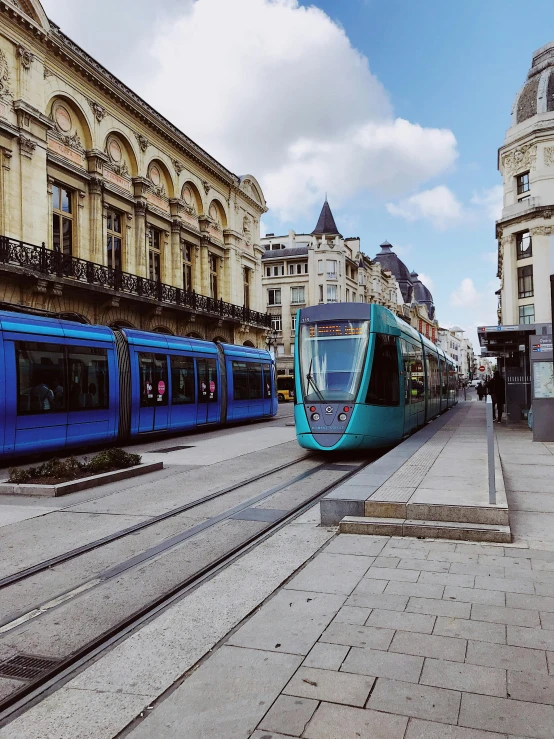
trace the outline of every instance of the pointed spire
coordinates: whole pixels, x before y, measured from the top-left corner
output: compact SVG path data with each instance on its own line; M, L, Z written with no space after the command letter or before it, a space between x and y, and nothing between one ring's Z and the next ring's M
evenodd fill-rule
M340 235L329 205L326 198L323 206L316 226L311 235Z

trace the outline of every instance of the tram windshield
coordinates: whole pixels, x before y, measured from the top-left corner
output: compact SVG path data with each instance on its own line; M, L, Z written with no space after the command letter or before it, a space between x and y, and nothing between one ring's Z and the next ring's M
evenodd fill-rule
M316 323L301 326L300 343L302 384L305 402L321 402L336 401L353 402L356 398L362 375L368 342L369 328L369 320L360 321L340 321Z

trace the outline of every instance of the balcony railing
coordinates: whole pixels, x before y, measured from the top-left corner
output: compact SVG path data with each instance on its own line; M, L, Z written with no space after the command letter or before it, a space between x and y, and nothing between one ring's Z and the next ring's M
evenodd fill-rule
M83 284L94 285L116 292L148 299L166 304L189 309L194 311L267 328L271 327L271 316L217 299L199 294L194 291L183 290L170 285L68 255L48 249L44 244L40 246L32 245L4 236L0 236L0 264L10 264L30 270L40 275L71 279Z

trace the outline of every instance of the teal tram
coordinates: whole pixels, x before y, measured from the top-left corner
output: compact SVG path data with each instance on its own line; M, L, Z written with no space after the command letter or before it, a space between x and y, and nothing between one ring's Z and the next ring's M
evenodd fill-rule
M298 311L295 351L295 421L298 443L306 449L335 451L390 447L457 403L457 375L455 362L435 345L385 307L373 304L349 303L335 303L305 308Z

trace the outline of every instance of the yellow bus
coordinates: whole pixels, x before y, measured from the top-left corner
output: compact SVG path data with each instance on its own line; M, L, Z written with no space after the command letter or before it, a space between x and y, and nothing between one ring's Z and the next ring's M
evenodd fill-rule
M277 380L278 400L281 402L294 400L294 376L277 376Z

